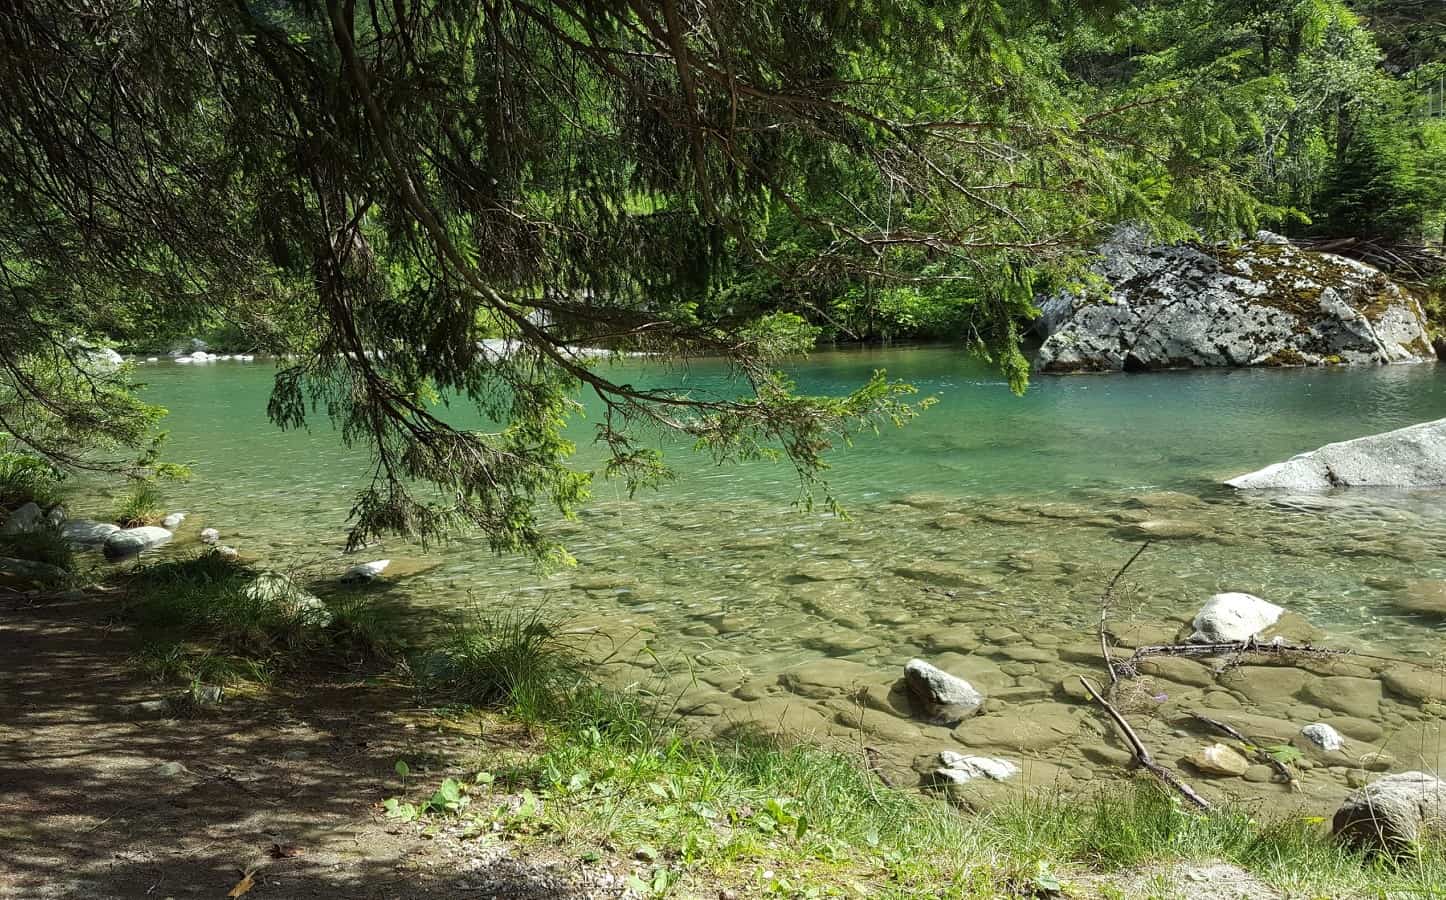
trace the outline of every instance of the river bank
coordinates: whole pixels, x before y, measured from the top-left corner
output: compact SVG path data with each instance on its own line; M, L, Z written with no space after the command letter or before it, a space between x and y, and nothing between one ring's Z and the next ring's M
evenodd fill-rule
M1072 799L1042 790L981 815L959 815L944 804L890 789L853 757L768 745L688 744L656 712L593 697L548 712L510 699L487 711L439 705L398 669L313 653L281 665L269 682L233 682L218 704L196 703L187 685L144 679L137 667L137 641L145 634L116 592L7 600L0 626L5 808L23 813L5 827L0 897L216 896L249 881L249 896L413 897L470 895L508 897L975 897L1025 896L1210 898L1424 896L1446 875L1446 860L1433 848L1403 867L1381 866L1341 850L1316 823L1230 808L1207 817L1187 812L1148 781ZM190 647L207 649L197 630Z

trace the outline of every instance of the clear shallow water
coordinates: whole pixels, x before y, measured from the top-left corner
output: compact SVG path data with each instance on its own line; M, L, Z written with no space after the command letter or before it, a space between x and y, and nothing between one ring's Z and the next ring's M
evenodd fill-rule
M1311 498L1243 497L1218 486L1221 480L1325 443L1446 416L1446 368L1423 366L1359 369L1204 372L1038 379L1024 397L1015 397L993 373L954 350L932 348L819 353L795 369L801 391L844 392L881 367L939 401L910 426L837 453L829 480L853 516L849 522L792 508L798 485L788 466L758 463L720 469L682 448L666 448L681 477L663 491L629 500L619 486L598 482L595 501L578 521L557 523L558 533L580 562L576 570L542 575L524 560L495 557L469 538L426 553L398 542L366 554L394 559L394 599L421 607L535 605L600 629L625 648L608 662L620 680L652 683L684 698L679 707L715 731L749 718L846 737L855 686L888 683L913 654L942 659L1004 700L1001 713L1023 721L1065 715L1058 685L1083 665L1059 650L1088 637L1100 587L1140 540L1139 522L1165 522L1173 538L1158 542L1130 572L1139 589L1120 612L1142 638L1163 639L1217 590L1247 590L1304 615L1333 645L1428 657L1446 646L1440 622L1404 614L1396 604L1413 579L1446 579L1446 493L1340 493ZM367 471L363 454L344 450L320 418L311 432L280 433L264 417L273 369L265 362L145 367L149 398L169 408L170 457L193 466L194 479L168 490L172 508L192 511L188 533L210 524L245 553L280 567L310 560L321 571L339 571L350 499ZM959 746L946 731L893 719L881 708L871 737L900 768L915 754ZM730 392L722 367L698 363L683 371L630 363L610 373L619 380ZM1086 728L1060 746L1002 739L983 748L1064 761L1078 779L1091 765L1075 752L1102 736ZM1320 717L1333 711L1298 694L1275 699L1279 718ZM1385 698L1371 719L1408 724L1423 715L1413 704ZM1220 690L1195 685L1172 692L1182 704ZM579 465L598 461L581 423ZM1061 776L1058 768L1042 763L1033 780Z

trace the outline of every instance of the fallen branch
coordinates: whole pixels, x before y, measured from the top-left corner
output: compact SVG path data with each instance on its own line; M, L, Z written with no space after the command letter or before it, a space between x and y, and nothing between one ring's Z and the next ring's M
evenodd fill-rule
M1277 656L1296 654L1320 656L1353 656L1353 651L1279 642L1262 643L1252 639L1235 642L1194 643L1144 646L1137 648L1129 658L1118 664L1117 669L1129 678L1138 674L1137 667L1141 660L1154 656L1205 657L1244 654L1255 654Z
M1103 697L1095 685L1083 676L1079 676L1082 684L1095 701L1102 705L1130 746L1132 754L1136 762L1162 782L1179 793L1202 810L1208 811L1213 808L1210 803L1187 784L1182 781L1172 772L1155 761L1134 730L1120 712Z
M1267 751L1257 746L1241 732L1227 724L1194 711L1190 716L1195 720L1213 728L1239 741L1253 758L1262 763L1271 767L1285 784L1295 791L1300 791L1300 785L1288 767L1282 762Z
M1132 565L1151 544L1153 540L1146 540L1113 576L1106 586L1100 597L1100 610L1097 631L1103 660L1109 673L1112 686L1118 683L1118 676L1111 655L1107 635L1107 620L1114 597L1114 592L1120 580Z

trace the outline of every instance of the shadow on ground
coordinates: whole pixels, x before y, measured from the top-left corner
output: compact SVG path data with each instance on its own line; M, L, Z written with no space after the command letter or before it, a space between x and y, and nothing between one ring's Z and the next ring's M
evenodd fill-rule
M503 849L427 841L414 830L395 827L380 814L377 803L401 792L394 761L409 756L415 769L431 755L437 766L477 751L478 736L442 735L409 721L419 715L407 693L340 676L318 685L277 684L263 697L231 698L217 710L189 718L169 718L137 706L174 690L143 681L127 663L134 639L124 629L107 624L115 607L103 599L29 604L0 598L0 898L223 897L249 872L253 875L248 897L412 898L431 897L573 898L608 895L578 886L580 874L563 867L517 862Z

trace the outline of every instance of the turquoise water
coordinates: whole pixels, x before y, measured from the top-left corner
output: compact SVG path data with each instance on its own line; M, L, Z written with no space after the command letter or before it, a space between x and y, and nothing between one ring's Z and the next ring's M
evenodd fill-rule
M847 737L849 706L827 686L799 692L789 679L824 660L845 660L850 682L888 684L913 654L942 659L1009 700L1010 714L1026 719L1059 713L1059 684L1077 664L1057 648L1089 639L1101 586L1140 541L1140 522L1165 522L1171 537L1154 545L1130 573L1136 588L1120 606L1121 630L1165 640L1212 592L1253 592L1304 616L1335 646L1428 657L1444 649L1441 622L1407 614L1397 604L1416 579L1446 579L1446 494L1351 492L1314 497L1243 497L1219 485L1221 480L1330 442L1446 416L1446 369L1432 365L1361 369L1214 371L1037 379L1025 396L1013 396L995 373L950 348L822 352L794 368L801 391L844 392L881 367L939 400L916 423L835 453L829 481L851 514L849 522L794 507L798 484L787 465L759 463L721 469L677 446L664 447L681 478L661 491L628 499L619 485L598 482L595 501L576 522L556 522L556 532L578 559L577 569L541 574L526 560L494 556L468 536L426 552L394 540L365 554L394 560L387 600L420 609L533 605L606 635L618 652L607 661L619 680L683 695L681 709L718 731L734 718L776 718L786 699L790 725ZM149 398L169 408L170 457L193 466L194 479L168 489L171 507L192 512L178 544L207 524L252 559L327 579L354 560L341 554L351 499L367 470L364 452L345 450L320 417L311 431L280 433L264 418L273 367L261 362L143 366ZM726 372L709 362L669 370L633 361L609 372L617 380L727 393ZM899 768L949 735L892 720L873 740ZM1330 710L1298 698L1280 699L1278 716L1319 717ZM1385 699L1380 721L1412 721L1414 707ZM586 424L579 423L579 466L597 464ZM1080 739L1048 754L1067 758ZM1074 777L1089 769L1075 757Z

